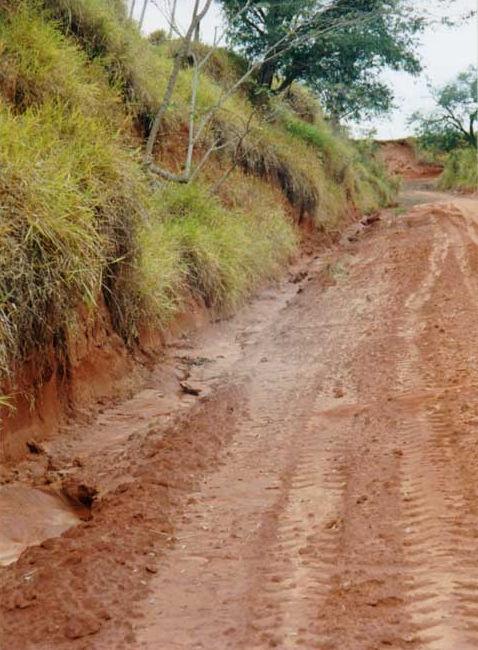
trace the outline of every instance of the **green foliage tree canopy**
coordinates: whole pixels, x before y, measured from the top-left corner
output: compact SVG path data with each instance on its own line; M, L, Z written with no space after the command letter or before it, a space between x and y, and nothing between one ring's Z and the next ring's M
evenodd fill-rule
M411 116L410 123L415 125L416 132L424 146L428 148L449 151L461 145L470 145L477 148L477 141L476 124L478 120L478 69L473 65L457 75L455 79L441 87L431 90L436 104L434 109L429 113L417 112Z
M270 90L283 90L295 81L305 82L314 89L319 96L326 112L335 122L345 118L359 119L365 116L388 111L393 106L393 92L380 78L381 72L386 68L418 74L422 68L416 50L419 35L425 27L429 18L423 7L410 0L221 0L230 28L230 42L252 60L263 60L258 81L261 87ZM440 3L454 0L436 0Z

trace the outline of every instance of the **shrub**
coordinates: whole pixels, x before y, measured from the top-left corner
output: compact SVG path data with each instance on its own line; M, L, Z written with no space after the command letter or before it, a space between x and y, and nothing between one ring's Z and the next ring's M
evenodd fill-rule
M444 170L439 180L439 186L443 189L456 189L466 191L474 191L478 190L478 158L477 149L471 148L459 149L450 153L446 160Z

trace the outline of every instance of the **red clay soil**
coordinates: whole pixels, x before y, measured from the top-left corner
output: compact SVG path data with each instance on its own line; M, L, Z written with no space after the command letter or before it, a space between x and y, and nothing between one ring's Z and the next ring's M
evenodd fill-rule
M346 235L334 251L311 261L278 287L265 291L235 318L176 342L151 384L132 399L102 413L95 424L70 430L6 474L4 481L54 488L83 503L82 523L60 536L24 551L18 561L0 570L1 648L12 650L63 648L87 650L133 648L153 650L303 648L326 650L416 649L461 650L478 648L478 365L478 201L420 191L419 200L429 199L404 215L385 213L380 221Z
M401 140L379 141L379 155L391 173L399 175L408 180L424 178L433 178L439 175L443 170L443 166L430 164L418 160L413 144L409 141L405 139Z
M25 443L32 438L38 441L52 437L72 413L90 408L99 399L104 400L112 397L125 396L140 381L141 367L133 361L120 337L115 333L106 306L100 301L94 315L83 308L77 311L77 324L61 346L50 346L40 354L35 352L14 374L12 388L8 385L0 386L0 393L12 396L11 407L0 409L0 464L24 457Z

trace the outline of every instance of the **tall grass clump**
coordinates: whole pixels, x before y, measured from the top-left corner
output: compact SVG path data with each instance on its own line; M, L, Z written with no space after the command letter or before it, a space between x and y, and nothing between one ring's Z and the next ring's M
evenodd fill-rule
M344 181L346 168L351 164L353 157L353 152L350 144L345 142L341 137L334 133L330 127L322 120L315 123L311 123L305 122L290 115L284 118L285 129L296 138L308 144L312 147L317 150L317 154L327 168L333 178L339 183Z
M311 90L305 86L298 83L293 83L283 96L283 103L298 117L306 123L314 124L322 118L322 110L317 98L313 94Z
M301 158L310 170L315 168L315 185L319 188L316 221L320 227L336 227L352 204L362 212L369 213L394 201L398 188L397 183L388 173L385 167L377 157L374 144L368 142L356 143L346 139L343 135L336 133L319 115L314 122L305 122L287 112L281 112L279 117L287 132L296 142L292 145L291 149L301 153ZM310 153L299 148L297 142L305 144L315 152L315 164L311 159Z
M391 175L377 154L378 146L374 141L369 140L353 141L353 147L355 151L354 164L352 200L360 211L367 214L373 212L382 207L392 205L395 201L400 185L400 179Z
M45 16L36 6L21 1L16 9L6 12L0 21L0 93L18 112L35 105L39 106L44 102L56 101L66 108L80 108L86 114L92 114L110 121L118 121L120 112L119 99L111 89L101 66L89 64L86 56L82 50L64 36L53 24L46 21Z
M63 33L76 41L90 60L98 62L105 70L112 85L120 90L128 110L147 130L160 104L172 66L172 58L166 55L157 47L142 37L135 23L129 20L126 15L125 4L120 0L42 0L42 4L61 27ZM178 106L170 117L176 117L184 111L184 106Z
M260 195L260 188L256 187L257 199L255 210L244 212L239 207L226 209L217 198L213 198L202 186L193 184L185 186L170 185L159 193L155 198L156 203L155 220L142 231L142 252L143 262L142 273L146 286L157 288L151 292L146 291L155 304L158 315L171 313L180 306L181 295L190 294L203 301L205 305L218 313L228 313L235 309L261 281L274 278L297 244L295 230L277 205L269 206L271 210L264 213L261 209L266 206ZM163 247L167 241L168 257L165 273L163 266L163 257L155 255L156 247L162 243Z
M141 216L144 186L137 163L104 128L102 123L77 111L68 111L54 103L46 103L40 108L30 108L18 115L5 105L0 107L0 196L2 205L0 251L0 320L2 331L0 342L0 370L5 372L11 360L24 358L32 341L39 345L47 345L64 326L67 311L82 301L93 305L102 290L112 305L113 314L122 309L122 296L115 291L115 279L120 269L136 255L135 230Z
M446 160L443 172L439 180L439 187L442 189L455 189L463 191L474 191L478 190L478 157L477 150L471 147L456 150L450 153Z

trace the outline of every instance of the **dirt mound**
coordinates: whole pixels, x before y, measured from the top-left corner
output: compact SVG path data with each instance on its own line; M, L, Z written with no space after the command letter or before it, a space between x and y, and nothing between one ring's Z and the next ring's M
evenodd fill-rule
M405 139L401 140L379 141L379 155L391 173L402 176L406 179L427 178L435 177L441 173L442 167L438 165L432 165L419 160L412 142Z

